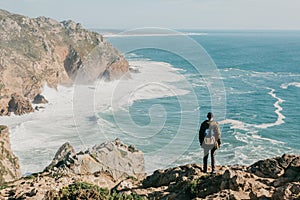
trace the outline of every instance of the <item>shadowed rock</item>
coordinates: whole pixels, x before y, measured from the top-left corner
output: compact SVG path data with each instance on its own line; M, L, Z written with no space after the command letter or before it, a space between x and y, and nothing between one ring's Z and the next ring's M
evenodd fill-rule
M22 96L15 93L13 94L12 94L11 98L8 104L8 112L12 112L16 115L22 115L27 113L34 112L32 105L29 100L22 97Z
M45 170L47 171L54 168L55 167L57 168L66 166L70 166L71 163L75 163L73 162L73 158L76 154L76 153L73 147L67 142L68 143L63 144L58 150L53 159L51 163Z
M48 103L48 101L43 95L39 94L37 94L34 98L33 102L31 103L36 104L44 104Z
M286 182L295 181L300 181L300 157L296 155L294 155L284 154L283 156L264 160L259 161L255 163L248 168L248 172L249 171L253 173L257 176L264 178L270 178L277 179L275 183L276 184L281 185Z
M9 136L9 132L7 126L0 125L0 186L6 182L15 180L16 179L21 177L21 172L20 167L19 160L13 153L11 147Z

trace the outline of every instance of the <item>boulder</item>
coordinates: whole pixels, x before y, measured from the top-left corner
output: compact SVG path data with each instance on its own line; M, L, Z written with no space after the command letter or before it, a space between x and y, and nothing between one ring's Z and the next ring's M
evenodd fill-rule
M249 167L249 171L253 173L257 176L265 178L277 178L281 176L284 172L284 168L279 164L277 159L276 158L272 158L272 159L261 160L255 163Z
M195 165L186 165L168 169L164 170L157 170L151 175L146 178L143 182L143 186L144 188L155 187L167 186L171 184L170 183L174 182L178 182L182 177L187 177L191 175L199 174L203 174L201 170L201 166L199 165L193 164Z
M292 182L294 183L289 183L283 186L276 188L276 189L272 196L272 199L300 199L300 182L296 183Z
M250 199L257 200L265 199L269 199L273 196L272 195L271 191L263 188L260 188L256 190L252 190L249 195L250 197Z
M257 176L264 178L271 178L275 179L273 185L276 187L284 185L289 182L294 181L300 181L300 157L296 155L286 154L285 154L280 157L270 158L272 159L261 160L255 163L248 168L248 172L250 172L256 175Z
M14 180L21 177L21 172L20 168L19 159L14 155L12 151L10 142L9 133L7 126L0 125L0 187L3 183Z
M39 94L37 94L34 98L33 102L31 103L36 104L44 104L48 103L48 101L43 95Z
M71 164L69 163L74 163L73 157L77 154L76 153L73 147L67 142L63 144L58 150L49 166L44 170L48 171L50 169L55 167L68 166Z
M8 112L12 112L16 115L20 115L32 112L34 112L32 105L28 99L26 99L20 95L19 95L15 93L11 95L11 98L9 102L8 103Z
M285 172L283 176L284 176L284 177L289 179L289 181L295 181L300 182L300 157L295 157L290 163L288 167L287 167Z
M127 177L133 177L137 179L143 179L146 175L145 171L144 156L142 152L136 149L132 146L129 147L120 141L120 138L110 142L106 142L100 145L97 145L89 149L84 152L80 152L76 154L72 146L67 143L65 144L59 149L50 165L46 169L46 170L63 172L64 173L87 174L91 174L99 172L105 172L112 176L116 181L123 179Z

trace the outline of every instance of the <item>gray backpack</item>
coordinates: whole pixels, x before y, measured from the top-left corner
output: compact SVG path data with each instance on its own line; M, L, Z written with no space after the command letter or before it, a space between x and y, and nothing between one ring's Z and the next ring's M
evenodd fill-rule
M203 143L207 145L215 145L216 141L215 136L215 134L212 127L210 126L209 128L205 130L205 135Z

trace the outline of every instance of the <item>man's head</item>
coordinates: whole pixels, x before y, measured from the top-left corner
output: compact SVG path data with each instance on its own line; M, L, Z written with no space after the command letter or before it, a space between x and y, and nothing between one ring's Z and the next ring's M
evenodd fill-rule
M211 112L210 111L207 115L207 117L209 120L213 119L213 113Z

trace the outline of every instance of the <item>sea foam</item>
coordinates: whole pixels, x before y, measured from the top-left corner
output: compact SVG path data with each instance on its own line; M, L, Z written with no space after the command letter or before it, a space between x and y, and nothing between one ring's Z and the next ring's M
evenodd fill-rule
M237 120L231 119L227 119L220 121L220 124L224 125L225 124L231 124L231 128L233 129L237 129L247 131L254 127L255 128L264 129L279 125L280 125L286 122L284 122L285 116L280 112L284 109L279 105L285 101L277 96L275 92L276 92L276 90L271 88L266 88L270 90L270 92L268 92L268 94L277 100L273 105L276 109L275 111L274 111L277 116L277 120L276 121L272 123L254 124L247 123Z
M108 133L116 131L116 125L107 120L103 119L98 113L115 111L124 109L128 110L129 106L135 101L146 99L160 98L168 96L186 95L190 91L176 87L173 83L184 80L184 77L176 69L167 63L143 60L141 61L133 61L129 63L138 67L141 73L131 74L131 79L108 82L100 81L93 85L81 86L75 85L71 87L58 86L56 90L45 85L42 93L50 102L44 106L46 108L27 115L5 117L1 118L1 123L8 125L10 129L12 148L17 156L20 158L22 172L25 174L41 171L48 165L59 147L65 142L69 142L78 150L82 150L92 145L99 144L108 139L102 132ZM78 117L76 111L86 109L85 104L88 101L93 101L94 109L87 112L82 112L87 115ZM77 91L79 87L83 87L93 94L94 99L87 99L84 92L74 95ZM77 122L76 119L82 119Z
M280 86L282 89L286 89L291 86L294 86L300 88L300 82L290 82L292 83L287 83L283 84Z

